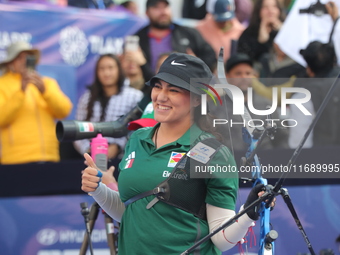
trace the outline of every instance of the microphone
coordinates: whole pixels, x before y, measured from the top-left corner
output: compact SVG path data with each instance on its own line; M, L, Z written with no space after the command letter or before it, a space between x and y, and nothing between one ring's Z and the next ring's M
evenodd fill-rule
M127 135L128 131L127 127L128 123L141 117L144 110L151 100L150 94L143 96L142 100L132 109L132 110L115 121L105 122L98 122L80 121L70 120L58 121L56 125L56 135L59 142L66 141L71 141L83 139L88 139L93 138L100 134L104 137L108 137L119 138Z

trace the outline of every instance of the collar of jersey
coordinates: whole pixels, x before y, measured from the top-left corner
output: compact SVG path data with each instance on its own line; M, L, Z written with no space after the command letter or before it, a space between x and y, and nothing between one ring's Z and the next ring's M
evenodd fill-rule
M187 130L185 134L177 140L171 144L177 143L181 145L188 146L192 144L197 138L198 137L202 134L202 130L195 124L194 124L189 128L191 129ZM157 123L152 129L150 132L141 134L140 139L148 143L153 144L152 137L155 131L160 125L160 123Z

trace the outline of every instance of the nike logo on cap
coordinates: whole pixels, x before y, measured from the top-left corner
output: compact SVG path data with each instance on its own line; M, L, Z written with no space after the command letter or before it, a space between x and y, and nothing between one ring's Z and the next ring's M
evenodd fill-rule
M171 65L185 66L187 65L184 64L175 62L175 61L174 59L171 63Z

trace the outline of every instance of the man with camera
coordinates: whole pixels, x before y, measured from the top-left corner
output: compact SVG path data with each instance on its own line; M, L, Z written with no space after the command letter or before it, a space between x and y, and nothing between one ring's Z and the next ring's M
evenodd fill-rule
M25 42L17 42L10 45L7 49L7 58L0 63L0 69L3 69L3 73L0 77L0 106L1 110L0 121L0 160L1 164L17 164L37 162L57 162L60 160L59 153L59 145L55 133L55 119L63 119L71 112L72 104L70 100L61 90L55 80L47 77L41 77L34 69L39 60L40 54L39 50L33 49L31 45Z

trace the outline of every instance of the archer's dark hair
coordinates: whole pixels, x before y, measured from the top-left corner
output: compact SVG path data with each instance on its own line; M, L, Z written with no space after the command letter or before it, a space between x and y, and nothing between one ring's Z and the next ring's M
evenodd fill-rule
M104 92L102 83L100 81L98 75L98 70L99 64L102 59L106 57L108 57L112 59L116 62L118 69L118 81L117 79L118 95L121 91L121 89L124 85L125 78L121 64L120 60L119 59L116 55L110 54L104 54L99 57L96 63L95 68L95 76L94 81L91 85L87 86L90 91L90 98L87 107L87 115L85 120L88 121L90 120L93 114L93 108L95 101L99 101L102 110L100 118L100 121L104 121L104 117L105 119L107 105L111 97L107 97Z
M258 35L261 19L260 14L261 10L264 0L255 0L254 3L253 10L249 23L248 27L250 32L256 35ZM285 15L282 7L279 1L278 0L274 0L276 1L276 4L280 11L280 14L279 19L283 22L285 18Z

